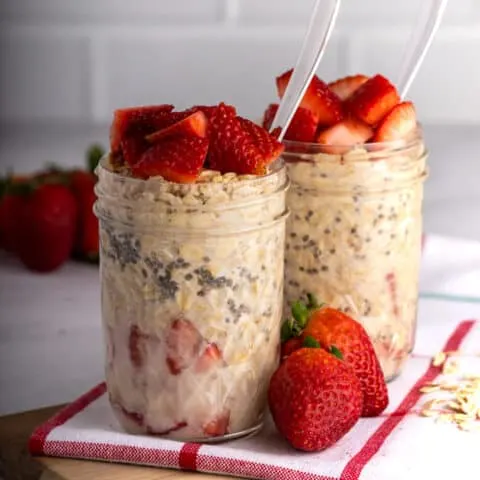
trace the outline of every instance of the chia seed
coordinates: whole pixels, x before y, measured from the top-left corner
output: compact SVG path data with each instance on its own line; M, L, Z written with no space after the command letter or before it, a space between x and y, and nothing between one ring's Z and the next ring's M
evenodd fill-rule
M302 241L304 242L307 242L309 239L309 235L305 235L302 237Z
M295 232L291 232L293 233L290 233L290 237L292 238L296 238L297 234Z
M106 227L105 232L109 238L110 250L106 252L108 257L119 263L122 270L123 271L127 265L131 264L134 265L138 263L141 257L139 252L140 248L140 241L134 237L134 235L130 233L120 233L115 236L113 229Z
M325 272L328 271L328 266L324 265L321 267L321 270Z
M330 234L331 233L330 229L326 228L324 231L324 234Z

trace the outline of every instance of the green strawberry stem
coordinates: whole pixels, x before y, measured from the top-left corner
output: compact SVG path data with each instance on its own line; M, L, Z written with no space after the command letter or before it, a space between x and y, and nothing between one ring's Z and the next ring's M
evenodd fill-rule
M320 344L314 337L310 336L306 336L303 342L303 347L312 348L320 348L321 346Z
M343 355L339 349L334 345L331 345L330 350L328 351L341 360L343 360Z
M292 304L291 310L294 319L297 323L299 327L303 329L306 325L308 320L309 311L306 305L302 301L298 300Z
M86 154L87 162L87 169L93 174L100 160L105 153L104 148L98 144L94 144L89 147Z
M310 293L307 293L307 307L309 310L318 308L324 304L319 303L317 299L314 294Z

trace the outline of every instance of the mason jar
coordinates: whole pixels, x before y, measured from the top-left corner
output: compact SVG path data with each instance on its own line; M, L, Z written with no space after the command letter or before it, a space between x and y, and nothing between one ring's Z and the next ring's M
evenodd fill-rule
M283 291L285 222L288 215L286 204L287 177L284 164L278 161L269 174L261 177L204 171L195 184L175 184L156 178L141 180L113 171L106 156L97 169L98 175L96 213L100 222L100 266L102 318L106 348L106 381L110 402L121 426L128 432L149 434L189 441L203 441L233 438L254 432L261 427L269 379L278 363Z
M285 311L294 300L305 297L308 292L315 294L318 299L342 310L363 324L372 340L386 379L391 380L399 374L414 345L418 295L419 266L421 253L423 184L427 174L426 165L427 153L420 128L405 141L340 147L294 142L285 142L286 147L284 155L291 184L287 197L287 204L291 212L287 225L285 277Z

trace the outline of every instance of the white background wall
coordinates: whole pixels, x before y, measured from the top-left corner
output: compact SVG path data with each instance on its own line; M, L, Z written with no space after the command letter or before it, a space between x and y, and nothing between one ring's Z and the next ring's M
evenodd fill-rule
M268 102L275 99L273 77L294 64L314 0L1 0L0 5L0 122L57 122L108 123L112 109L124 105L170 101L180 107L223 100L236 104L244 115L259 116ZM411 93L424 123L480 123L480 0L450 0L445 20ZM423 0L344 0L338 26L319 73L327 80L349 73L363 72L369 74L380 71L395 79L404 47Z

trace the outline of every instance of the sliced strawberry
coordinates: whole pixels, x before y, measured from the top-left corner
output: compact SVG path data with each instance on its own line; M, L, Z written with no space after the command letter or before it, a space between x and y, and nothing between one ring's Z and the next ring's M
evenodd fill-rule
M359 88L356 91L347 102L347 107L350 112L362 121L371 125L375 125L401 100L394 85L387 79L381 75L376 75L372 77Z
M377 128L373 141L376 142L383 142L392 141L404 138L417 127L417 122L416 111L412 102L407 101L398 104L385 117Z
M165 105L148 106L134 107L115 110L114 117L110 131L110 136L111 152L115 154L120 150L120 143L127 133L131 133L138 128L146 128L150 133L163 127L163 123L167 114L173 110L173 105Z
M353 145L362 144L372 137L373 133L373 129L365 123L359 120L353 118L349 118L321 132L317 138L317 142L324 145L328 145L337 146L334 148L326 149L327 153L340 154L349 150Z
M203 112L209 121L213 115L217 113L219 105L209 106L198 105L190 108L186 111L193 113L199 111ZM228 111L230 115L236 116L237 114L236 110L234 106L222 103L222 108Z
M184 428L188 425L187 422L183 421L182 422L178 422L170 428L160 431L155 430L148 426L147 427L147 433L151 435L165 436Z
M328 84L329 88L343 101L350 97L354 92L368 80L368 76L357 74L359 75L348 76L337 80Z
M123 414L126 417L135 423L140 426L143 426L144 421L144 417L141 413L129 411L123 407L120 407Z
M209 343L206 347L202 354L200 356L195 363L195 372L199 373L203 373L208 371L222 364L222 354L218 346L214 343Z
M183 135L204 138L207 136L207 131L208 121L205 115L202 111L198 111L189 115L185 118L175 123L168 127L155 132L146 136L144 139L151 143L155 143L164 138Z
M210 134L209 167L223 173L232 172L239 174L264 174L266 165L276 159L283 149L282 145L273 137L260 127L248 121L235 116L233 112L225 104L220 104L217 110L210 119Z
M302 142L310 142L314 141L317 128L317 123L314 115L311 111L301 107L299 107L295 113L284 137L287 140ZM269 131L279 106L278 104L271 104L265 112L263 122L263 127Z
M278 158L285 148L276 138L269 134L267 130L251 121L241 117L237 117L240 122L243 129L249 136L251 141L262 156L261 166L263 170L271 163Z
M200 333L192 323L188 319L180 318L173 321L166 336L167 352L167 356L166 360L168 368L173 375L177 375L190 366L198 356L202 341L202 337Z
M154 176L162 176L165 180L178 183L194 183L202 169L207 154L209 142L208 139L195 137L172 137L152 146L142 155L138 163L132 166L132 172L136 177L145 179Z
M299 106L305 108L312 112L318 124L322 126L330 126L340 121L343 117L342 104L338 96L329 89L327 84L321 80L315 75L311 81ZM276 79L278 94L282 99L294 69L291 69L280 76Z
M230 412L225 412L203 425L204 434L210 437L219 436L227 434L229 425L230 417Z
M146 352L144 343L146 337L141 331L137 325L133 325L130 329L129 340L129 352L130 360L133 366L137 368L142 367L145 363Z

